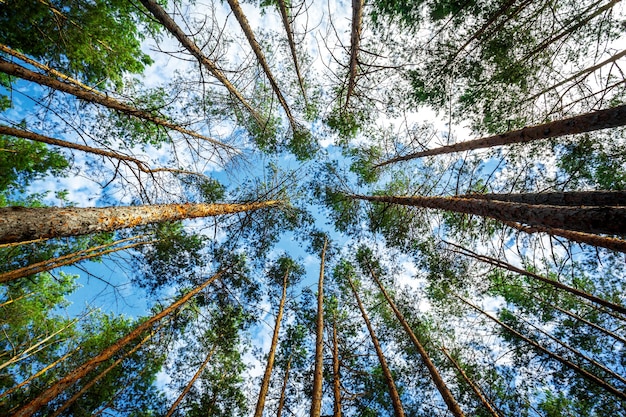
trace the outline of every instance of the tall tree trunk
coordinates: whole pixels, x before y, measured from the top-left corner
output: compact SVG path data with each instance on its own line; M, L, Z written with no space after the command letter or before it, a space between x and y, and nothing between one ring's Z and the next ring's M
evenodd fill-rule
M144 6L195 58L228 90L230 94L236 98L245 108L260 126L264 125L262 118L252 106L232 84L214 62L209 59L200 49L182 30L160 5L155 0L140 0Z
M171 168L159 168L151 169L142 161L136 158L116 152L101 149L69 142L49 137L32 132L7 126L0 125L0 135L8 135L48 144L65 148L77 150L88 153L118 160L134 164L141 171L145 173L152 174L159 172L167 172L203 176L202 174L186 170Z
M116 230L154 223L229 214L272 207L278 205L280 201L271 200L263 202L239 204L216 204L196 203L109 207L95 208L86 208L68 207L64 208L48 207L35 208L17 207L8 207L0 208L0 243L16 242L38 238L45 238L75 236Z
M410 196L371 196L349 195L350 198L392 204L437 209L492 218L502 221L522 222L534 226L540 226L570 230L596 234L600 233L626 235L626 206L614 206L571 207L544 205L532 205L502 201L477 199L473 198Z
M569 135L583 133L626 125L626 105L616 106L616 107L584 114L569 118L538 125L483 138L461 142L446 146L427 150L393 158L375 165L376 168L398 162L429 156L501 146Z
M348 67L348 83L346 97L346 101L344 107L347 110L351 96L353 95L356 84L357 73L358 69L358 55L360 47L362 24L363 8L363 0L352 0L352 21L351 38L350 59Z
M291 367L292 356L290 355L287 362L284 373L283 382L281 389L281 392L277 409L276 417L281 417L285 402L287 386L289 378L290 367Z
M133 237L126 239L118 240L118 241L77 252L29 265L18 269L0 274L0 283L8 282L31 275L40 273L64 266L103 256L115 252L131 249L143 245L156 243L157 240L138 242L127 245L103 250L99 250L104 248L113 246L125 241L137 239L141 237Z
M324 271L324 266L327 243L327 239L325 237L321 254L320 273L318 283L317 310L316 329L316 345L315 362L312 398L310 413L310 417L320 417L321 410L323 377L323 344L324 322L324 295L323 291Z
M333 392L334 398L333 417L342 417L342 398L341 391L340 368L340 364L337 329L337 315L336 311L333 317L332 328L333 358Z
M304 80L302 76L297 55L295 42L291 25L290 18L285 0L277 0L278 8L280 12L282 21L287 35L290 50L300 89L304 100L305 106L308 106L307 96L304 85Z
M532 340L526 337L511 327L502 322L496 318L488 314L484 311L458 295L453 293L454 296L467 305L474 309L499 325L513 335L527 343L538 351L559 362L565 366L573 370L579 374L584 378L623 400L626 400L626 393L611 385L595 375L557 354L551 351Z
M368 262L368 268L371 276L377 285L400 323L408 335L427 368L433 381L441 395L448 408L453 415L457 417L462 417L464 414L459 405L450 391L442 377L423 346L389 295L379 279L374 272Z
M515 229L529 234L538 233L545 233L549 235L562 237L574 242L582 243L615 251L626 253L626 240L617 238L592 234L557 228L547 227L534 225L532 226L525 226L519 223L504 221L503 224Z
M231 151L236 151L235 148L219 141L199 134L170 122L147 111L139 109L108 96L96 93L91 89L86 89L30 70L17 64L8 61L0 57L0 72L55 89L72 95L84 101L99 104L108 108L119 111L127 115L146 120L153 123L208 142L218 147Z
M444 346L441 349L445 355L452 364L472 390L480 400L483 405L493 417L500 417L500 415L494 408L489 401L485 396L479 386L474 383L456 361L452 357L448 352Z
M192 290L163 310L140 324L133 331L119 339L96 356L72 371L67 375L45 390L27 404L16 411L13 417L24 417L31 416L42 407L96 368L101 363L111 358L129 343L164 318L168 316L186 303L193 297L199 293L224 274L226 270L221 270L203 283Z
M50 417L57 417L60 415L84 394L88 391L99 381L126 359L137 351L159 331L165 324L165 322L145 337L135 346L130 350L117 359L110 365L83 386L59 408L52 413Z
M287 270L284 276L282 293L277 316L273 333L272 340L265 371L261 386L255 411L254 417L262 417L266 398L269 387L271 375L274 363L276 349L277 347L281 322L282 320L285 302L286 301L288 280L289 270Z
M459 249L459 251L453 250L454 252L477 260L519 274L529 277L569 293L593 302L621 313L626 314L626 307L621 306L564 284L558 281L550 279L529 271L517 267L504 261L483 255L478 254L470 250L450 242L444 241L442 242Z
M203 362L199 367L194 375L187 384L183 390L172 405L168 411L165 417L171 417L176 410L180 403L192 388L195 381L201 376L202 372L211 359L219 344L215 343L211 350L208 354Z
M347 275L347 279L352 291L369 333L377 355L389 392L394 410L395 417L403 417L405 416L400 397L394 382L393 377L384 357L382 350L373 328L356 289L350 277Z
M273 90L285 112L287 117L294 132L298 130L298 126L284 97L271 71L259 44L256 40L253 32L245 15L242 10L238 0L227 0L229 5L241 27L251 47L257 58L258 62L261 66Z
M455 196L458 198L464 198L494 201L501 201L534 205L573 206L626 206L626 191L573 191L569 192L522 193L516 194L481 194L475 193Z

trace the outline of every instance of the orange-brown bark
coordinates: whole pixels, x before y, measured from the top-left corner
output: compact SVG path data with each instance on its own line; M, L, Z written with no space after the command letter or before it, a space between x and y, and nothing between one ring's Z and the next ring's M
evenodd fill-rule
M483 194L475 193L456 196L459 198L469 198L502 201L535 205L575 206L626 206L626 191L571 191L569 192L553 192L531 193L503 194Z
M67 207L63 208L49 207L34 208L16 207L8 207L0 208L0 243L16 242L38 238L46 238L82 235L116 230L154 223L220 215L249 211L276 206L281 202L273 200L263 202L236 204L207 204L203 203L189 204L174 204L89 208Z
M324 306L323 299L324 295L323 291L324 271L324 266L327 243L327 239L325 237L321 255L320 272L318 284L317 310L316 329L316 348L312 399L310 413L310 417L320 417L321 409L323 377L323 343L324 321L324 316L323 312Z

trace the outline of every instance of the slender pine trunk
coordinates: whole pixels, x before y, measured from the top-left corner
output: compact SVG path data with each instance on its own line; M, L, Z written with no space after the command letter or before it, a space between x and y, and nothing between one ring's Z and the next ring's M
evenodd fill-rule
M109 359L144 332L185 304L193 297L210 285L214 281L223 275L225 271L221 270L196 288L192 290L163 310L139 325L127 335L122 337L108 347L102 350L100 354L81 365L59 380L54 384L45 390L27 404L16 411L13 417L27 417L32 415L68 388L76 383L90 372L94 370L99 364Z
M6 243L43 238L75 236L116 230L154 223L229 214L272 207L278 205L279 201L272 200L264 202L237 204L215 204L197 203L129 206L90 208L64 207L66 208L46 207L30 208L22 207L8 207L0 208L0 243Z
M477 199L493 201L501 201L534 205L573 206L626 206L626 191L572 191L570 192L521 193L517 194L481 194L475 193L455 196L461 198Z
M333 356L333 390L334 400L333 413L334 417L342 417L342 399L341 390L340 367L339 351L337 329L337 317L336 312L333 317L332 328Z
M354 92L356 85L356 81L358 69L358 55L360 48L362 25L363 8L364 4L363 0L352 0L352 18L351 39L350 58L348 68L348 83L344 108L347 109L349 105L349 101Z
M276 350L277 348L280 328L287 294L287 290L289 270L287 270L284 276L282 293L275 325L273 333L271 345L267 360L266 367L260 390L256 407L254 417L262 417L266 398L269 388L271 375L273 368Z
M565 119L559 120L483 138L461 142L455 144L427 150L393 158L375 165L376 168L398 162L406 161L423 157L501 146L569 135L589 132L626 125L626 104L612 108L588 113Z
M377 355L389 392L394 410L395 417L403 417L405 416L400 397L394 382L393 377L384 357L382 350L373 328L354 285L350 277L348 275L347 279L352 291L369 333Z
M297 56L296 47L293 32L291 25L290 18L285 0L277 0L278 7L280 12L282 21L287 35L289 46L300 89L304 100L305 106L309 106L308 105L306 90L304 84L304 78L302 77L298 59Z
M281 389L281 392L279 400L279 404L278 404L276 417L281 417L285 402L287 386L289 378L290 367L291 367L292 356L290 355L287 362L284 373L283 381Z
M427 368L434 383L451 413L457 417L462 417L465 415L454 397L422 344L417 337L389 295L379 279L374 272L368 263L368 268L371 276L377 285L400 323L408 335Z
M320 273L318 283L317 310L316 329L316 345L314 375L311 406L310 413L310 417L320 417L321 411L323 375L323 344L324 322L324 297L323 289L324 273L324 266L327 243L327 239L325 238L321 254Z
M533 205L503 201L475 199L477 198L409 196L375 196L347 195L351 198L383 203L437 209L486 217L506 222L520 222L535 226L557 228L594 234L600 233L622 235L626 235L626 206L603 206L581 207L542 205Z

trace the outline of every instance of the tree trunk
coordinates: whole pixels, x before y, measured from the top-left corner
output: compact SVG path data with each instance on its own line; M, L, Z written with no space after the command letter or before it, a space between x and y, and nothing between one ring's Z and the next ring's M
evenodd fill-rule
M8 135L48 144L65 148L77 150L88 153L118 160L132 163L141 171L145 173L152 174L159 172L167 172L203 176L203 175L195 172L172 168L161 168L151 169L143 162L136 158L116 152L105 150L84 145L77 144L45 136L28 131L7 126L0 125L0 135Z
M327 239L325 237L321 255L320 272L318 283L317 307L318 309L316 323L316 345L315 362L312 398L310 413L310 417L320 417L321 410L323 377L323 344L324 322L323 284L324 278L324 266L327 243Z
M285 112L294 132L298 129L297 124L285 99L271 71L259 44L256 40L254 34L244 13L239 4L238 0L227 0L251 47L257 58L258 62L261 66L273 90Z
M105 250L97 251L100 249L112 246L128 240L135 240L141 237L132 237L134 238L123 239L118 241L62 256L33 264L11 271L0 274L0 283L8 282L31 275L49 271L53 269L98 257L119 251L126 250L139 246L158 242L158 240L138 242L131 244Z
M350 59L348 67L348 76L349 76L346 96L346 100L344 108L347 109L349 104L350 97L353 95L356 84L358 65L358 54L360 47L362 25L363 5L363 0L352 0L352 19L351 40Z
M601 387L607 391L623 400L626 400L626 393L620 390L586 370L542 346L518 332L514 329L497 319L458 295L453 293L453 295L464 303L482 314L499 325L510 333L529 344L538 351L559 362L565 366L573 370L589 381Z
M332 328L333 356L333 393L334 397L333 416L336 417L342 417L342 398L341 391L340 368L339 351L338 346L337 325L336 327L337 322L336 311L333 318Z
M280 328L287 294L287 289L289 270L287 270L283 279L283 288L272 339L270 350L268 356L266 367L260 390L256 407L254 417L262 417L266 398L269 387L271 375L274 363L275 356L279 335Z
M369 333L381 366L382 371L388 388L394 410L395 417L403 417L405 416L400 397L394 382L393 377L388 367L381 348L370 321L354 285L350 277L348 275L347 279L357 302L360 311Z
M376 168L398 162L429 156L501 146L569 135L583 133L626 125L626 104L612 108L593 112L569 118L538 125L483 138L461 142L451 145L427 150L393 158L375 165Z
M200 49L182 30L160 5L155 0L140 0L144 6L189 52L230 92L246 109L259 125L264 125L263 120L259 114L218 68Z
M377 202L437 209L492 218L502 221L522 222L534 226L540 226L563 229L595 234L601 233L622 235L626 234L626 206L596 207L569 207L546 205L532 205L491 200L491 201L472 198L445 197L405 196L371 196L349 195L350 198Z
M385 289L381 282L375 274L370 265L368 263L368 268L371 276L377 285L400 323L411 340L414 346L424 362L430 374L432 379L448 408L452 414L457 417L463 417L464 414L459 405L450 391L442 377L423 346Z
M8 207L0 208L0 243L7 243L42 238L46 238L74 236L111 231L154 223L229 214L271 207L278 205L279 201L272 200L264 202L237 204L214 204L196 203L109 207L95 208L87 208L67 207L63 208L49 207L34 208L18 207Z
M480 400L483 405L489 412L493 417L500 417L500 414L495 410L491 404L484 395L482 391L467 375L457 362L452 357L448 352L444 346L441 349L445 355L462 377L474 392Z
M281 417L285 402L287 385L288 384L290 368L291 364L292 357L289 356L285 369L281 391L281 394L279 400L276 417Z
M19 65L10 62L0 57L0 72L55 89L72 95L84 101L99 104L108 108L119 111L127 115L135 117L149 121L153 123L211 143L216 146L231 151L237 151L234 147L184 128L154 115L147 111L139 109L110 97L83 88L30 70Z
M202 372L211 359L218 346L216 342L207 356L194 375L177 398L168 411L165 417L171 417L176 410L178 406L191 389L196 380L199 378Z
M460 249L460 251L454 251L454 252L500 268L503 268L512 272L526 276L570 293L577 296L588 300L621 313L626 314L626 307L621 306L564 284L558 281L550 279L526 270L517 267L501 260L478 254L470 250L449 242L445 241L443 242L449 245Z
M306 92L305 90L303 77L302 77L298 59L297 57L295 41L291 27L290 19L285 0L277 0L278 7L280 12L282 21L287 35L290 50L299 85L305 105L306 106L308 105Z
M16 411L13 417L27 417L32 415L42 407L62 393L66 389L73 385L79 380L84 377L101 363L109 359L133 340L139 336L153 325L169 315L183 305L200 292L225 273L222 269L202 284L192 290L163 310L139 325L127 335L122 337L105 349L98 355L72 371L67 375L45 390L27 404Z
M481 194L475 193L455 196L458 198L463 198L493 201L501 201L534 205L573 206L626 206L626 191L574 191L570 192L523 193L515 194Z
M539 232L548 234L552 236L556 236L563 237L571 241L586 244L593 246L600 247L615 251L626 253L626 240L612 237L603 236L587 233L579 232L557 228L538 226L525 226L515 222L509 222L505 221L503 224L526 233L531 234Z

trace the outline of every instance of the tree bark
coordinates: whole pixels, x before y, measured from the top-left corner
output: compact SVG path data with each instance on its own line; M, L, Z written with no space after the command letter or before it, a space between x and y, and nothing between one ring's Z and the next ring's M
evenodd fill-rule
M450 242L445 241L443 242L449 245L457 248L461 250L453 252L470 257L479 261L523 275L554 287L590 301L596 304L601 305L615 311L626 314L626 307L613 303L557 281L542 276L537 274L517 267L504 261L483 255L478 254L470 250Z
M155 0L140 0L144 6L195 58L230 92L246 109L259 125L264 125L263 121L260 115L226 77L213 61L210 60L200 49L182 30L160 5Z
M350 198L392 204L437 209L492 218L505 222L522 222L534 226L550 227L595 234L604 233L609 234L626 235L626 206L615 206L569 207L546 205L533 205L491 200L484 200L473 198L444 197L406 196L373 196L349 195Z
M363 0L352 0L352 19L351 40L350 59L348 67L348 76L349 76L346 96L346 100L344 108L348 109L349 101L354 92L356 84L358 65L358 54L360 47L362 25L363 5Z
M298 129L297 124L287 103L271 71L259 44L256 40L254 34L244 13L238 1L239 0L227 0L248 41L260 64L273 90L285 112L294 132Z
M204 175L194 172L172 168L159 168L151 169L142 161L136 158L113 151L109 151L84 145L69 142L62 140L49 137L32 132L7 126L0 125L0 134L13 136L64 148L77 150L88 153L131 163L137 166L139 170L145 173L151 174L159 172L166 172L186 174L200 176Z
M279 400L279 404L278 404L276 417L281 417L285 402L287 385L288 384L290 368L291 366L292 357L289 356L285 369L281 391L281 394Z
M626 393L620 390L586 370L555 353L540 345L536 342L524 336L509 326L484 311L457 294L452 294L464 303L474 309L499 325L513 335L530 345L538 351L559 362L565 366L573 370L589 381L601 387L607 391L623 400L626 400Z
M464 198L485 200L492 201L501 201L534 205L574 206L626 206L626 191L572 191L570 192L521 193L517 194L494 194L490 193L484 194L475 193L455 196L458 198Z
M385 359L380 345L364 307L353 283L350 277L346 276L347 279L352 291L369 333L381 366L382 372L388 388L394 410L395 417L403 417L405 416L400 397L394 382L393 377L389 369Z
M197 203L110 207L96 208L84 208L68 207L64 208L48 207L35 208L15 207L0 208L0 243L6 243L43 238L75 236L116 230L154 223L229 214L272 207L278 205L279 201L272 200L264 202L239 204L213 204Z
M285 0L277 0L278 7L281 15L282 22L286 32L294 66L298 80L299 85L305 105L307 107L307 97L304 85L304 80L301 74L299 63L297 56L295 42L293 34L291 27L290 19Z
M11 271L0 274L0 283L8 282L31 275L49 271L53 269L91 259L97 257L147 244L156 243L156 240L139 242L114 248L99 251L97 250L116 245L125 241L138 239L139 237L124 239L118 241L62 256L33 264Z
M192 298L199 293L224 274L226 270L221 270L203 283L189 292L166 308L139 325L127 335L122 337L105 349L98 355L72 371L67 375L45 390L27 404L16 411L13 417L27 417L32 415L49 402L55 398L68 388L84 377L101 363L109 359L129 343L158 322L182 306Z
M491 404L487 399L480 388L467 375L457 362L452 357L448 352L445 347L440 348L444 354L453 365L472 390L480 400L483 405L493 417L500 417L500 414L495 410Z
M211 143L216 146L231 151L236 151L235 148L217 140L204 136L175 124L170 122L147 111L139 109L110 97L94 92L93 89L87 89L32 71L17 64L12 63L0 57L0 72L55 89L72 95L84 101L99 104L108 108L119 111L127 115L146 120L153 123Z
M455 144L427 150L393 158L378 164L373 167L377 168L397 162L406 161L423 157L465 151L529 142L544 139L589 132L626 125L626 104L608 109L588 113L565 119L559 120L483 138L461 142Z
M318 309L316 323L316 345L314 375L311 406L310 413L310 417L320 417L321 410L323 377L323 344L324 322L323 284L324 278L324 268L325 256L327 245L327 239L325 238L321 254L320 273L318 283L317 307Z
M216 342L207 356L194 375L177 398L168 411L165 417L171 417L176 410L178 406L191 389L196 380L198 379L204 369L211 359L218 346Z
M463 417L464 414L442 377L423 346L397 307L376 275L368 263L368 267L371 277L375 282L400 323L406 332L423 361L429 372L433 381L441 395L448 408L453 415L457 417Z
M333 417L342 417L342 399L341 390L340 369L340 365L337 330L337 318L336 311L333 318L332 329L333 355L333 393L334 397L333 412Z
M254 417L262 417L266 398L269 388L271 375L273 368L276 350L278 342L280 328L287 294L287 290L289 270L287 270L284 276L282 293L275 325L273 333L272 340L265 371L261 386L255 411Z

